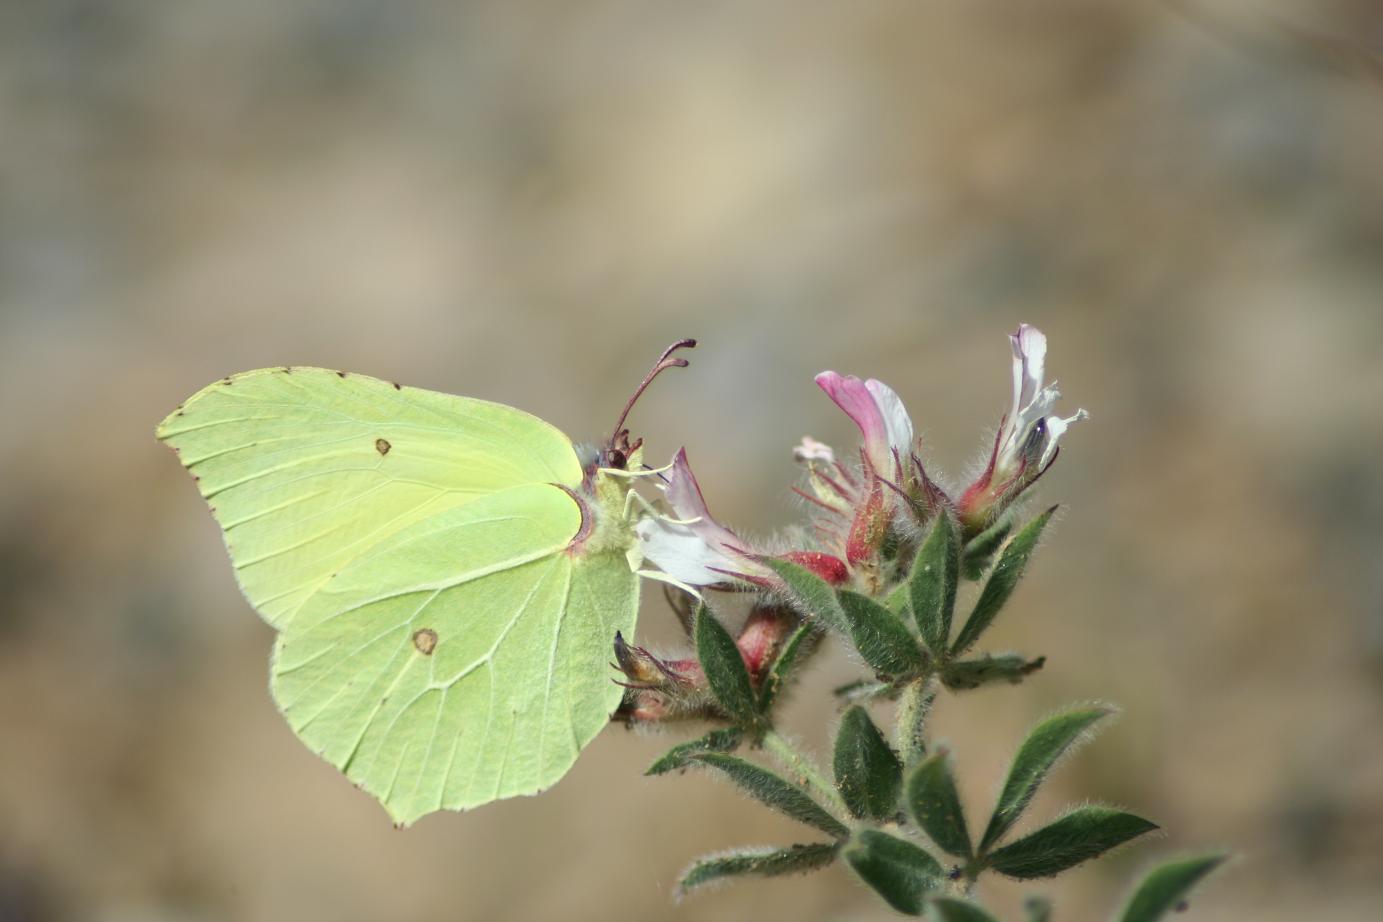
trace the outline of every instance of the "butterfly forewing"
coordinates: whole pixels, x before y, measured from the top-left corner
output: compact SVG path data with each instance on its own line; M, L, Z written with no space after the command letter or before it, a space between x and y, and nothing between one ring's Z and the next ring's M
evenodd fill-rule
M270 624L282 628L329 577L392 534L498 490L531 483L579 484L582 472L570 439L546 422L509 406L396 385L366 376L312 368L293 367L245 372L204 388L160 424L157 436L172 446L195 479L222 527L239 583L248 599Z

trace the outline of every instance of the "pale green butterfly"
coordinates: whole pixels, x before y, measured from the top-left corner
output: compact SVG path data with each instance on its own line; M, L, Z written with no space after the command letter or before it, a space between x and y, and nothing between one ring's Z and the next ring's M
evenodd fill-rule
M631 397L606 444L584 454L555 426L505 405L407 387L356 374L301 367L252 370L209 385L164 420L156 431L193 475L221 528L241 589L260 615L278 631L272 663L271 693L298 737L381 803L397 823L407 824L438 809L463 809L548 788L563 776L620 703L621 691L607 673L615 633L632 634L638 608L638 547L629 517L639 443L631 443L623 422L639 395L662 369L687 365L671 353L696 343L685 339L668 348Z

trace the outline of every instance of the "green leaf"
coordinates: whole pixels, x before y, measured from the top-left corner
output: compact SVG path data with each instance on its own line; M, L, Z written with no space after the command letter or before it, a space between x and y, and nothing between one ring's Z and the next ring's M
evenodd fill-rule
M1227 854L1216 853L1179 859L1164 863L1147 874L1134 892L1120 918L1120 922L1156 922L1168 912L1175 909L1194 885L1227 859Z
M941 681L951 690L967 690L977 688L983 685L1002 681L1017 685L1029 674L1042 668L1045 663L1045 656L1030 660L1018 654L983 655L975 659L945 663L941 671Z
M907 915L921 915L928 894L941 886L943 870L933 857L915 844L877 830L868 829L858 832L844 852L845 859L860 878L873 889L893 908Z
M981 852L987 852L1018 819L1053 766L1095 723L1114 712L1111 707L1096 706L1059 713L1041 723L1031 731L1015 757L980 846Z
M993 916L973 902L950 897L934 897L929 904L929 918L942 922L999 922Z
M883 697L889 697L895 689L892 683L879 681L874 679L859 679L836 687L832 690L832 694L849 704L873 701Z
M850 625L843 613L831 586L815 574L792 562L771 557L761 557L758 561L770 569L783 581L788 596L794 607L803 614L828 628L846 636L850 635Z
M883 603L888 609L906 620L910 617L910 583L905 580L895 585L884 598Z
M790 635L770 667L764 679L760 694L759 711L765 714L769 713L779 695L790 678L798 662L818 640L820 632L813 624L803 623Z
M753 876L770 877L806 872L826 867L836 859L839 849L838 844L798 844L782 849L744 849L721 855L704 857L694 862L679 881L679 896L683 896L696 887L729 877Z
M907 778L906 797L909 813L918 826L942 849L948 853L968 860L972 855L972 847L965 819L950 767L948 755L943 750L920 762Z
M718 753L704 752L689 756L692 760L718 769L746 793L768 806L781 812L792 818L839 838L849 836L849 829L801 790L783 778L755 764L734 756Z
M952 654L959 655L970 647L991 624L1016 587L1044 529L1058 507L1053 506L1024 527L1005 548L971 613L952 648Z
M699 753L710 752L728 752L734 750L744 737L742 731L736 727L714 729L698 739L676 745L651 765L646 771L645 775L654 776L685 768L689 765L692 756Z
M850 627L850 635L856 648L866 662L880 675L894 677L913 675L924 669L925 661L916 640L899 617L868 597L843 589L838 595L840 606Z
M1051 915L1051 901L1045 897L1037 896L1029 896L1024 901L1023 907L1026 917L1026 922L1049 922Z
M938 516L917 554L909 577L909 593L910 607L921 634L929 649L939 658L946 656L957 589L959 562L958 534L950 515L944 512Z
M836 737L833 764L836 785L847 807L857 817L884 820L896 815L902 779L902 768L898 758L863 707L853 706L845 714Z
M1010 533L1013 526L1013 515L1006 515L966 543L961 555L961 573L968 580L978 580L988 567L993 557Z
M989 855L987 865L1005 875L1020 879L1051 877L1097 856L1140 835L1158 828L1155 824L1135 815L1107 807L1089 806L1077 809L1051 824Z
M698 657L711 690L717 702L731 719L744 726L755 726L759 718L757 700L748 671L733 638L703 603L697 610L694 629Z

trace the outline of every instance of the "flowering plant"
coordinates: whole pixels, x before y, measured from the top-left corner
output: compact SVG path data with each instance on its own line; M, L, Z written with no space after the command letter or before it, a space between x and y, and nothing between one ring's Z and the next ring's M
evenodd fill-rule
M807 437L793 450L804 476L796 490L807 502L810 542L784 550L755 546L713 518L684 453L680 451L660 480L666 511L650 510L635 527L643 558L657 566L692 650L663 658L616 636L615 660L627 690L617 718L635 726L669 726L693 720L713 724L707 733L674 746L647 770L650 775L709 769L754 799L817 831L819 840L771 849L740 849L696 860L679 881L681 894L729 878L810 872L840 861L894 910L949 922L993 920L974 900L974 882L988 872L1024 881L1054 876L1158 828L1135 814L1100 805L1083 805L1029 834L1014 838L1013 828L1056 763L1106 722L1115 709L1101 704L1069 707L1039 723L1021 744L987 821L973 826L955 785L956 759L932 741L927 720L939 697L995 683L1019 684L1044 665L1044 657L973 651L1013 595L1056 507L1021 522L1020 502L1057 457L1058 443L1071 424L1088 417L1083 409L1065 417L1053 413L1060 391L1044 382L1047 339L1036 328L1023 324L1013 335L1013 398L981 474L961 489L949 490L928 476L912 422L899 396L883 382L824 372L815 381L861 430L859 453L842 460L831 447ZM798 750L779 728L778 706L810 657L828 638L849 646L867 675L833 692L842 710L829 774ZM1180 904L1186 892L1225 857L1206 853L1161 864L1142 880L1117 918L1124 922L1151 922ZM743 626L733 632L717 600L729 592L751 599ZM891 734L880 728L870 707L882 701L897 702ZM978 586L966 617L954 623L965 585ZM1027 905L1028 920L1048 919L1047 901L1035 897Z

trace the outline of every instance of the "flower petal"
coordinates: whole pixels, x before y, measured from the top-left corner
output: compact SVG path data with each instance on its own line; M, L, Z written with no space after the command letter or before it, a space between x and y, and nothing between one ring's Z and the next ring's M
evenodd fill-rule
M691 586L708 586L727 582L726 571L735 572L743 569L743 562L733 560L710 545L689 526L671 524L665 520L650 516L640 520L635 527L644 557L674 579Z
M1010 336L1013 352L1014 399L1012 416L1016 417L1034 398L1042 388L1047 344L1045 335L1035 327L1027 324L1020 324L1016 332Z
M886 470L891 474L893 467L892 455L895 451L900 459L907 459L913 450L913 427L909 416L900 397L887 385L876 379L869 379L866 383L867 388L873 397L885 424L890 460Z
M817 374L815 381L838 406L853 420L862 432L866 457L880 476L893 477L895 468L894 451L904 458L912 451L912 425L901 400L891 388L876 379L865 381L853 376L843 376L833 371Z
M688 464L685 449L681 449L675 457L664 491L666 501L681 524L656 516L646 516L639 521L635 528L644 557L672 577L688 585L705 586L723 583L737 576L753 576L763 569L747 558L740 538L712 518L698 484Z

